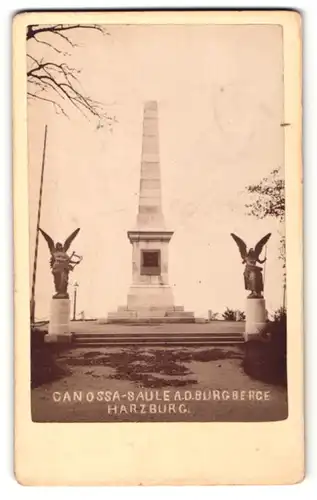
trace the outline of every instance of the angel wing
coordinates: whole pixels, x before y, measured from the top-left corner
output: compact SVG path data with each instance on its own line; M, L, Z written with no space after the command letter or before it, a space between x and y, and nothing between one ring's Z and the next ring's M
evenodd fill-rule
M241 238L236 235L232 233L230 234L238 246L240 254L243 260L246 258L247 254L247 247L245 243Z
M63 247L64 251L67 252L67 251L71 245L72 242L80 230L80 228L77 228L65 241Z
M45 239L48 245L50 252L53 253L55 249L55 244L52 238L40 228L39 229L39 230Z
M259 257L261 253L263 248L268 241L271 236L271 233L269 233L263 237L255 246L254 250L257 258L259 258Z

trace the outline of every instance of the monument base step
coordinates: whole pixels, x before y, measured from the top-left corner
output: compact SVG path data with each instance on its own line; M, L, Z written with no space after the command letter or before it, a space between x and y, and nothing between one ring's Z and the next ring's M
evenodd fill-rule
M51 334L49 333L45 335L44 340L45 343L71 343L72 341L72 335L71 333L67 334Z
M194 318L194 313L190 311L167 311L166 316L171 318L176 317L183 317Z
M113 319L118 319L116 318L123 319L132 319L137 317L137 315L136 311L122 310L117 311L119 312L110 312L108 315L108 322Z
M170 311L170 312L174 312L178 311L179 312L183 312L184 310L184 306L168 306L164 307L160 306L142 306L142 305L132 308L134 309L129 309L127 305L122 305L124 306L118 306L117 312L142 311L149 311L153 312L160 311L164 311L164 313Z
M146 316L140 317L133 317L129 318L125 317L122 317L118 314L116 317L112 314L110 318L108 316L107 324L136 324L134 325L150 324L185 323L195 323L195 317L181 316L167 317L169 316L161 317Z
M109 312L107 322L110 323L140 323L138 322L165 323L190 322L195 322L194 312L185 311L183 306L160 307L156 306L146 307L142 306L132 310L125 306L119 306L117 312Z

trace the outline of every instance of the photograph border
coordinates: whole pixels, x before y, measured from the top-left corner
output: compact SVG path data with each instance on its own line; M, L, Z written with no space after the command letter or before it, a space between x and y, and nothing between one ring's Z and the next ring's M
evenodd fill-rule
M174 11L144 12L39 12L18 14L13 21L13 148L15 307L15 471L18 482L27 485L144 485L164 484L168 485L229 484L288 484L300 481L304 474L303 330L302 169L302 90L301 15L294 11ZM29 238L27 150L26 62L25 31L27 25L40 23L155 24L276 24L283 26L284 72L284 123L290 124L284 130L286 218L287 290L287 359L289 416L286 421L260 423L155 423L155 433L151 423L70 423L35 423L31 421L30 390Z

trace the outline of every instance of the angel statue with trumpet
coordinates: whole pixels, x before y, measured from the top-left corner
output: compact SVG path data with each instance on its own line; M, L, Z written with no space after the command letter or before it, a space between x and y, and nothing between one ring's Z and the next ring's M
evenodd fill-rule
M260 258L261 253L263 248L269 240L271 233L269 233L262 238L255 246L254 248L250 248L247 252L247 247L244 241L239 237L231 232L232 237L237 244L242 258L242 262L245 266L244 275L245 289L251 292L248 296L248 298L263 298L262 291L263 293L263 286L262 267L255 265L258 263L262 264L266 261L265 257L262 261Z
M80 230L78 227L65 241L64 244L58 242L55 244L53 240L49 235L39 228L40 231L47 243L51 254L50 263L51 270L53 275L56 294L52 297L56 299L69 298L68 291L67 293L69 272L74 270L75 266L79 264L82 260L82 257L73 252L70 256L66 253Z

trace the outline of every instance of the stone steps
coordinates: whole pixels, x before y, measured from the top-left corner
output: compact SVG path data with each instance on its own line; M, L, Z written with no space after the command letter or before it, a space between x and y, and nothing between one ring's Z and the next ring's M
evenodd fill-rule
M243 337L242 333L237 333L233 332L229 333L206 333L186 332L184 333L180 331L171 333L154 331L145 333L136 331L137 332L122 333L124 332L102 333L73 333L73 336L77 338L129 338L152 338L150 337L159 338L165 338L169 339L174 338L193 338L197 339L201 338L204 339L209 338L213 339L224 338L229 338L238 339Z
M161 333L154 333L106 334L88 334L82 333L80 334L73 334L73 343L78 346L85 347L100 347L104 346L115 347L127 346L166 347L193 347L235 345L245 343L242 334L210 334L188 333L175 333L171 334Z
M125 305L121 306L118 306L117 312L113 313L115 314L118 312L138 312L147 311L156 312L156 311L164 313L167 312L183 312L184 310L184 306L168 306L164 308L157 306L139 306L133 310L127 309L129 308Z
M134 324L138 325L155 324L180 323L195 323L195 316L185 316L187 315L181 316L177 315L173 316L160 316L156 317L142 316L139 317L135 316L126 316L118 313L113 315L109 315L108 318L107 323L114 324Z
M183 312L177 311L167 311L166 313L166 317L172 318L175 317L179 317L186 318L184 317L190 318L194 318L194 313L190 311L181 311Z
M178 322L183 323L194 323L195 321L194 313L190 311L184 311L184 306L158 307L160 306L139 307L134 310L128 309L127 306L119 306L117 312L110 312L108 315L107 322L120 324L121 323L153 324L164 323L174 323Z

